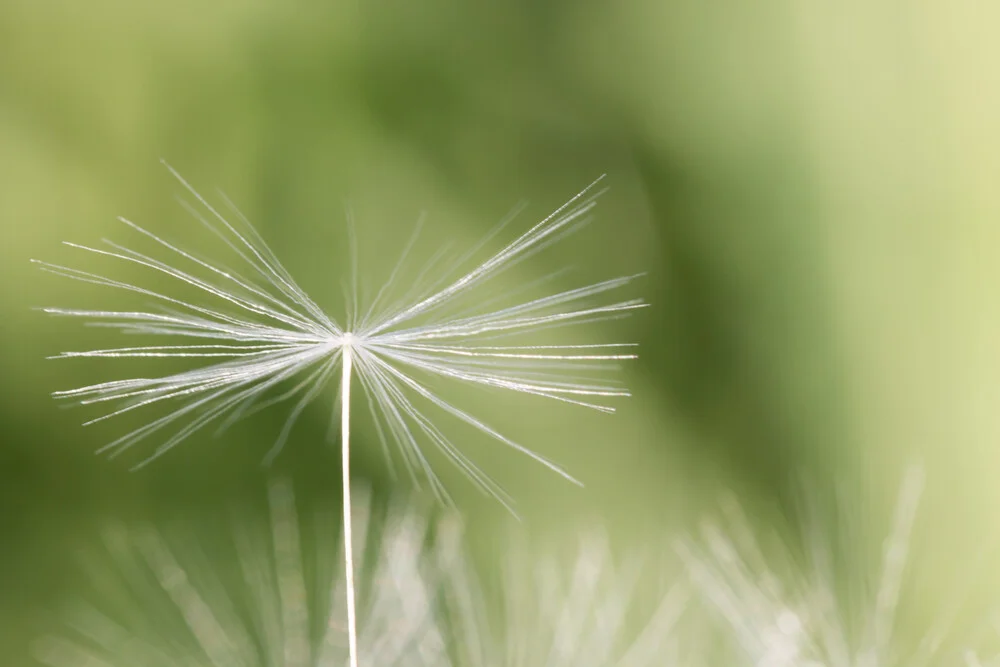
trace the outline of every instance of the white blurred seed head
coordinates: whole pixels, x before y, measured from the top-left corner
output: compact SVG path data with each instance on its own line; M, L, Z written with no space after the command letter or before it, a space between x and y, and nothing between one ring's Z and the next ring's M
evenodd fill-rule
M804 527L804 549L799 550L783 539L762 542L734 500L724 504L725 523L704 523L701 538L679 540L677 548L706 604L716 612L743 663L758 667L916 667L963 664L977 655L970 652L965 659L944 648L955 609L942 610L934 625L923 634L915 647L898 636L898 614L915 518L924 482L923 470L914 466L904 477L889 533L882 544L878 575L873 579L844 565L844 554L855 556L863 548L864 536L823 520L814 512ZM871 509L860 502L845 508L848 524L866 518Z
M453 664L471 667L668 667L691 664L697 638L691 624L685 623L690 591L684 580L661 587L656 567L636 556L617 563L603 532L592 525L584 530L577 549L568 556L551 551L539 552L513 534L503 545L499 608L486 606L483 582L460 549L447 549L440 560L447 579L443 598L452 640Z
M396 502L378 510L363 492L355 491L355 524L359 626L359 665L367 667L673 667L699 665L701 626L688 622L690 586L645 557L615 558L603 532L593 526L585 528L578 547L563 558L557 551L535 551L512 529L500 544L500 587L490 588L471 565L460 521L454 515L422 512L419 504ZM233 558L225 559L205 541L205 532L159 530L151 525L112 525L104 532L103 549L89 569L99 597L72 605L67 628L38 642L36 656L49 667L344 667L349 659L340 544L331 529L337 512L297 512L289 484L274 483L269 493L270 521L249 520L239 512L232 533Z
M72 608L67 632L46 638L38 644L37 658L52 667L341 667L348 662L344 578L337 567L344 544L336 539L336 512L299 516L289 484L277 481L269 490L270 522L250 521L238 516L231 540L238 562L219 562L192 532L172 541L151 525L111 525L104 533L107 567L92 570L95 582L103 582L108 599L124 600L112 614L95 602L81 602ZM360 664L373 667L420 667L443 664L445 640L435 620L434 607L439 578L427 547L430 523L426 515L397 503L384 512L374 511L366 493L355 491L354 517L360 625L359 642ZM308 527L308 539L303 539L302 526Z

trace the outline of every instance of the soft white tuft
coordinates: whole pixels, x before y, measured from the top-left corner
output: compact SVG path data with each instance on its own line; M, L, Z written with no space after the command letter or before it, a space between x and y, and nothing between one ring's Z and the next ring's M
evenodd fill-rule
M638 276L620 277L525 300L516 289L499 308L478 289L513 266L581 228L594 208L599 179L480 264L467 267L478 247L449 266L436 256L400 302L389 303L417 234L408 243L387 282L366 305L359 304L355 258L346 327L328 315L299 286L255 230L232 205L232 222L171 169L194 201L185 208L235 255L245 275L193 254L122 217L122 223L157 246L159 256L147 255L108 240L103 248L69 244L72 248L142 268L190 294L201 294L198 302L85 271L38 261L42 269L68 278L141 295L157 304L148 310L43 309L51 315L84 318L94 325L140 335L191 340L175 344L155 344L61 353L60 358L163 358L204 361L198 368L158 376L116 380L54 393L56 397L86 404L114 405L90 424L158 404L171 404L171 411L118 438L102 449L115 456L142 441L157 438L160 444L140 466L212 424L222 429L250 413L279 402L292 402L269 459L282 448L299 416L333 378L349 347L355 375L365 393L383 449L388 455L390 441L400 448L402 463L416 483L424 479L443 500L448 496L423 451L427 444L439 450L482 490L510 507L512 501L497 483L453 443L430 413L461 422L576 482L563 468L489 426L486 422L441 397L430 387L437 378L546 398L604 412L613 412L612 400L629 395L626 389L606 377L621 362L635 357L631 343L541 344L524 336L545 330L621 317L646 305L638 298L610 298ZM475 301L479 308L470 315L458 306ZM434 271L439 277L429 282L422 277Z

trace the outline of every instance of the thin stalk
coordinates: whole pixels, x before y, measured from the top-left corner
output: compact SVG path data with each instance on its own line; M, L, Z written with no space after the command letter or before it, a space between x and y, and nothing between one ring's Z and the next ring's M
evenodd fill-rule
M341 388L342 406L342 480L343 490L343 522L347 607L347 613L350 667L358 667L355 589L352 528L352 510L350 484L350 382L352 370L352 337L350 333L344 335L342 384Z

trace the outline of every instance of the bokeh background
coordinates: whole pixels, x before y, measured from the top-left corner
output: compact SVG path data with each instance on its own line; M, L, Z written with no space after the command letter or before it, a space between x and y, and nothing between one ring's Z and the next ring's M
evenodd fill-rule
M923 461L929 477L913 550L927 564L906 608L920 621L955 590L949 575L987 547L996 533L1000 365L1000 187L1000 42L993 38L1000 9L984 2L695 2L690 0L457 2L278 2L255 0L149 2L0 0L0 648L5 664L28 664L29 637L54 627L54 610L80 579L72 551L104 517L144 518L210 511L256 491L268 474L259 464L283 418L270 412L216 440L198 437L139 474L92 454L121 431L112 425L83 429L84 412L55 405L48 392L108 378L107 365L44 360L57 352L106 344L109 334L43 316L35 306L113 306L117 295L43 274L29 258L93 267L59 242L134 241L114 216L123 215L173 239L198 243L197 226L172 198L181 190L158 160L163 157L206 194L219 189L240 206L307 290L337 313L346 265L345 202L359 221L363 277L378 286L420 213L427 212L428 257L436 244L472 245L519 200L531 202L517 228L543 216L603 172L609 186L594 223L577 237L511 272L512 285L572 264L574 280L648 271L637 290L653 307L593 336L639 341L642 358L624 370L633 395L612 418L532 406L498 417L587 482L578 490L494 446L473 450L519 500L527 521L542 533L563 531L572 516L601 516L622 545L659 539L712 507L720 488L734 489L765 516L794 514L802 478L819 495L838 487L874 536L885 528L903 466ZM329 406L309 409L275 467L296 479L300 494L337 497L338 452L324 443ZM455 495L484 541L504 517L452 475ZM369 438L361 432L355 472L383 495L393 487ZM970 600L987 603L1000 591L994 566L977 571ZM112 266L107 273L126 279L132 269Z

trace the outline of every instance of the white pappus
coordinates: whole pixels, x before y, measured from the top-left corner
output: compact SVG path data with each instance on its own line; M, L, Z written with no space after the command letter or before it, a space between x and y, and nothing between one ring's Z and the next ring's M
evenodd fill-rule
M490 477L462 453L426 413L428 408L437 409L576 482L563 468L490 427L480 419L436 395L413 372L548 398L604 412L614 412L608 400L629 395L625 388L603 376L623 360L635 359L631 343L533 345L521 339L504 346L499 339L621 316L646 305L640 298L606 300L608 294L622 289L641 274L611 279L474 314L449 313L447 308L519 262L573 233L589 221L601 178L483 262L469 269L467 263L513 219L511 215L479 244L448 267L436 255L421 275L436 271L441 277L422 293L411 289L404 303L386 303L398 274L419 234L419 223L392 274L363 312L355 302L344 326L326 314L298 285L250 224L228 201L237 222L232 222L171 169L200 207L185 203L191 214L236 253L250 277L198 257L124 218L120 221L161 248L162 260L107 240L105 248L66 243L71 247L146 268L206 297L212 305L204 305L89 272L34 259L42 269L77 280L128 291L151 299L157 307L142 311L122 311L43 308L50 315L86 318L92 325L116 328L126 333L197 339L190 343L62 352L57 358L176 358L205 360L205 366L158 377L117 380L54 393L55 397L85 404L118 403L118 407L86 423L94 423L161 402L176 401L180 407L108 444L102 451L117 453L180 424L140 466L157 457L213 422L226 426L267 404L297 399L269 457L282 447L301 413L340 369L342 399L355 379L364 391L383 444L394 440L415 480L425 476L435 492L447 495L422 451L422 443L437 447L479 486L509 506L510 500ZM266 398L268 391L293 379L298 382L281 395Z
M363 311L357 300L357 258L352 254L352 301L344 326L329 316L300 287L244 216L227 200L233 222L168 166L196 203L184 203L189 212L237 256L247 276L196 255L121 217L121 222L156 245L163 260L108 240L102 249L68 242L71 247L150 270L205 301L180 298L104 275L35 260L44 270L79 281L119 289L151 300L157 305L147 310L44 309L48 314L84 318L94 325L115 328L129 334L190 339L191 343L146 345L61 353L60 358L168 358L205 361L204 366L160 376L110 381L55 393L56 397L86 404L117 404L89 424L169 401L180 407L129 432L102 449L114 455L174 427L142 465L213 423L222 429L250 413L278 402L294 401L270 455L282 448L295 422L339 371L340 420L345 539L351 544L350 452L352 380L361 384L384 451L394 441L413 480L426 479L438 497L448 499L421 446L435 446L480 488L513 511L511 498L443 432L427 409L462 423L523 454L572 481L577 481L559 466L438 395L422 377L451 380L551 399L604 412L614 412L609 400L629 394L619 383L605 379L604 372L635 356L629 343L541 344L522 338L537 331L621 317L646 305L640 298L607 298L633 281L638 275L615 278L520 301L520 288L505 297L510 304L491 311L488 298L473 315L457 310L463 300L501 273L584 226L594 206L599 179L484 261L469 268L470 261L513 217L504 220L481 244L444 269L428 287L419 278L401 301L388 303L392 287L419 233L419 225L388 280ZM345 550L350 637L355 641L351 549ZM438 255L426 266L423 277L442 264Z

